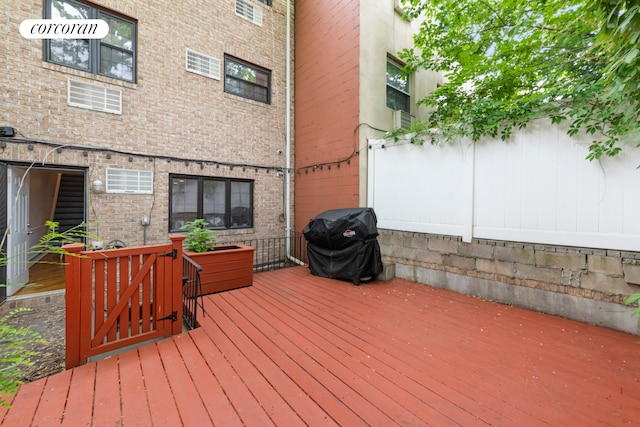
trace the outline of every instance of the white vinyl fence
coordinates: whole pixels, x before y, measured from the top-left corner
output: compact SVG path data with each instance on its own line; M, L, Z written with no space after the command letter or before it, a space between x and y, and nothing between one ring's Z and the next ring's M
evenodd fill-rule
M407 143L378 140L371 141L368 153L368 205L376 210L378 228L460 236L467 242L474 238L631 251L640 251L640 168L640 151L631 144L618 156L591 162L587 160L589 137L569 138L563 129L548 124L538 123L514 135L510 141L460 142L455 144L418 146Z

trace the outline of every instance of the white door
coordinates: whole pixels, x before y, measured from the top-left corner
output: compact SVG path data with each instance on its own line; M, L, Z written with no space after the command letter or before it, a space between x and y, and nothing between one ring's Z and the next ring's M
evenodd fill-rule
M9 233L7 243L7 253L8 257L7 274L7 295L10 296L19 290L29 279L28 244L30 231L29 216L29 177L24 169L8 168L7 175L7 220L9 227Z

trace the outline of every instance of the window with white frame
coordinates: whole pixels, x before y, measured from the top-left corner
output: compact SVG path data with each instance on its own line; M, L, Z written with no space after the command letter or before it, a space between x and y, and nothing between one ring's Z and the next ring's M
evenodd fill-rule
M44 59L49 62L121 80L132 82L136 81L136 21L90 3L72 0L45 0L44 17L48 19L101 19L109 25L109 33L102 39L44 39Z
M404 73L400 64L389 58L387 59L386 74L386 105L393 110L401 110L410 113L410 87L409 76Z
M253 227L253 181L236 179L183 175L170 175L170 195L169 232L179 231L188 222L202 218L208 223L208 228L217 229L233 229Z

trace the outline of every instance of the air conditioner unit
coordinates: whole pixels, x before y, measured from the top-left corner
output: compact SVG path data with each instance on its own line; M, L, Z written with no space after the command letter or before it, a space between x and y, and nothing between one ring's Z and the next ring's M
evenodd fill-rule
M415 119L415 117L408 113L402 110L393 110L393 127L405 130L410 128L411 124Z

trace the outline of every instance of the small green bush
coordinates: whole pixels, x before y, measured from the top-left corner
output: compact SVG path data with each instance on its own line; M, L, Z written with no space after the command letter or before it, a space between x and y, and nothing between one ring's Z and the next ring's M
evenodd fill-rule
M16 328L10 324L10 318L20 312L29 311L26 307L12 311L7 315L0 318L0 405L7 407L10 406L8 398L12 397L23 382L22 377L24 368L34 365L30 358L38 354L37 353L26 349L25 345L32 343L46 343L39 334L27 328Z
M216 234L213 230L206 228L208 224L204 219L196 219L185 224L181 229L186 230L184 244L188 251L201 253L213 250L216 240Z

